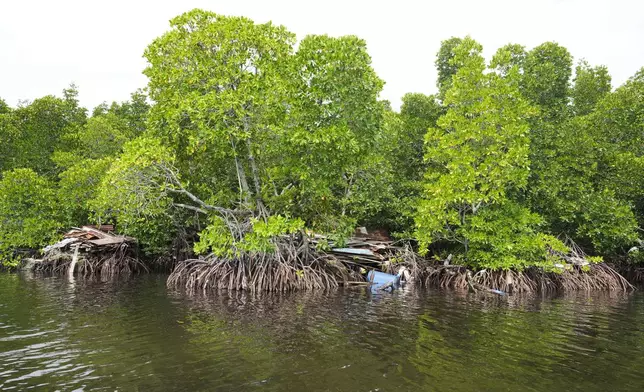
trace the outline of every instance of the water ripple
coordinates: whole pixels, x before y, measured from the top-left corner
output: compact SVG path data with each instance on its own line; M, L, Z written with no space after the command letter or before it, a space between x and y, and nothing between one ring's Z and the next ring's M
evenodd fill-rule
M464 391L483 390L580 391L635 390L644 378L643 341L644 295L587 294L555 298L486 296L412 290L374 294L362 289L310 293L250 295L246 293L223 293L207 296L188 296L180 292L167 292L164 276L148 276L104 282L76 282L72 285L59 278L37 279L14 275L0 275L0 390L53 390L70 391L187 390L278 391L287 390L328 391Z

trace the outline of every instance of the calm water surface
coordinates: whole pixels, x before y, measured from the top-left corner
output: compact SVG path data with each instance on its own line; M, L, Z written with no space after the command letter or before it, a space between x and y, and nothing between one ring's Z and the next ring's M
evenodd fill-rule
M104 282L89 282L0 274L0 390L123 391L622 391L644 391L644 292L627 295L598 294L543 298L496 297L414 290L372 296L365 289L252 297L241 293L194 297L165 289L165 276L154 275Z

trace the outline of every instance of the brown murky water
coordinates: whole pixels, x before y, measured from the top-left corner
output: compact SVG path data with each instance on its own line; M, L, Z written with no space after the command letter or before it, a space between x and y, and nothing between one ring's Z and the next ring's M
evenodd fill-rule
M644 391L644 294L618 295L601 294L543 298L481 296L432 291L410 290L374 295L364 289L255 296L240 293L195 297L167 290L163 275L142 276L108 282L68 282L64 279L0 274L0 390L122 391L609 391Z

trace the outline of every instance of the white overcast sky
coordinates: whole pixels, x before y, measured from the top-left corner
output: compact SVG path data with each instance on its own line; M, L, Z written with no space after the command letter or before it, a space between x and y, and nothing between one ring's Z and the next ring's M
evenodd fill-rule
M512 42L531 48L545 41L556 41L568 48L577 61L583 57L593 64L608 65L615 86L621 84L644 65L644 0L453 0L431 1L283 0L159 0L155 1L127 0L96 1L86 0L0 0L0 96L13 106L21 99L32 99L49 94L58 94L73 81L79 86L81 103L90 109L104 101L127 100L131 92L148 82L141 72L146 65L142 56L144 49L153 39L168 29L168 19L193 8L201 8L228 15L244 15L258 22L272 21L284 25L301 39L307 34L356 35L366 39L375 70L386 83L381 97L390 100L397 109L402 95L408 92L434 93L435 89L434 59L441 40L454 36L470 35L484 46L488 59L499 46Z

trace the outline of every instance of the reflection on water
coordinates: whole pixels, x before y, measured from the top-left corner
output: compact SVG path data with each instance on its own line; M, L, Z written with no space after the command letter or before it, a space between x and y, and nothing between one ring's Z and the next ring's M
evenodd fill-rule
M192 297L165 289L165 276L145 276L106 282L72 282L57 278L33 278L17 275L0 275L0 389L5 390L214 391L503 391L592 391L641 390L644 386L644 294L583 294L555 298L487 296L414 290L374 295L363 288L340 291L251 296L245 292L204 297Z

